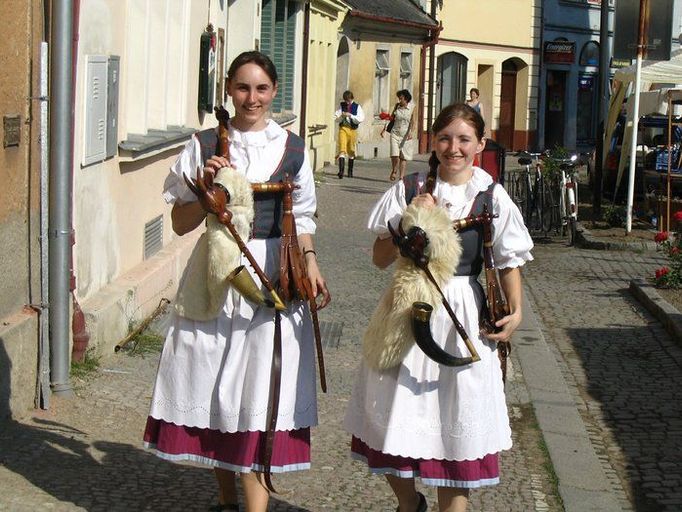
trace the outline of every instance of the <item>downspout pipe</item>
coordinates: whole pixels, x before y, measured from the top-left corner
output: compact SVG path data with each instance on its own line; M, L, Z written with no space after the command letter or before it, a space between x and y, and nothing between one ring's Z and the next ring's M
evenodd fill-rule
M436 49L435 46L438 41L438 36L442 27L442 23L441 23L433 45L430 46L429 55L429 69L428 88L429 106L427 114L427 148L431 148L431 127L433 123L433 114L435 101L434 92L435 70L435 53ZM437 4L436 0L431 0L431 16L435 21L437 13Z
M431 130L432 120L431 115L434 103L433 90L433 68L434 62L433 58L434 48L439 41L439 35L443 28L442 24L440 21L438 28L430 32L431 36L429 40L423 44L421 50L420 83L420 96L422 100L420 103L418 117L420 121L418 137L420 153L426 152L430 149L431 143ZM426 97L424 97L424 82L426 78L426 52L429 51L429 68L428 91ZM428 120L426 130L423 125L425 108L428 108Z
M58 396L73 396L73 391L69 376L70 363L69 353L71 250L71 209L73 152L72 135L74 130L72 113L73 105L72 47L73 37L73 0L57 0L52 3L52 32L50 86L50 161L49 194L49 262L50 302L49 316L50 330L50 382L53 393Z

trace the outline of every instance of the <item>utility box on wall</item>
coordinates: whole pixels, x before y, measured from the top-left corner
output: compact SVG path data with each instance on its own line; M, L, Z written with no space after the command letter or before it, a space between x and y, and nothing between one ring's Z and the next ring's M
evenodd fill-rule
M120 57L115 56L87 55L86 73L84 118L83 156L82 165L85 166L102 161L116 154L117 146L118 104L120 76Z

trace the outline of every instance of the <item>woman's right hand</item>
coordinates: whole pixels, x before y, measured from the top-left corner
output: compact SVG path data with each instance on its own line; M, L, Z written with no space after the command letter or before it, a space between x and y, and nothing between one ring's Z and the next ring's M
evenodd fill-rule
M230 161L226 158L221 156L216 155L209 158L204 166L203 171L204 175L208 173L212 175L212 179L216 175L219 170L225 167L231 167Z
M432 195L427 193L417 195L413 198L410 204L413 204L419 207L430 209L435 207L436 203L435 199Z

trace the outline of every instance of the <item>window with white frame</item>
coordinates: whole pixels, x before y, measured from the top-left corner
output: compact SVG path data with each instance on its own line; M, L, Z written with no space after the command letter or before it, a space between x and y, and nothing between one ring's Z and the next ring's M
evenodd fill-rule
M406 90L411 91L412 87L412 72L413 56L412 52L401 52L400 63L400 78L401 88Z
M389 74L390 70L389 57L389 50L377 49L375 63L375 75L373 97L374 115L378 117L381 112L387 112L389 109L388 93L389 85Z
M189 33L189 0L160 0L152 3L146 0L130 0L128 4L127 17L126 47L130 49L122 60L126 64L121 74L126 84L127 96L125 127L128 134L147 134L150 129L167 130L169 126L184 126L186 122L188 79L187 66L190 42Z

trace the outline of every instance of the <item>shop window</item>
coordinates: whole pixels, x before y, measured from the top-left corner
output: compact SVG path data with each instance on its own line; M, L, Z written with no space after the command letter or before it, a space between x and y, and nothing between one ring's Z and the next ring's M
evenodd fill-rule
M598 84L597 75L591 74L581 74L579 77L577 98L576 121L576 138L578 144L593 144L595 140L596 124L597 117L596 112L596 103L598 96Z
M580 54L579 63L580 66L586 66L599 67L599 55L600 51L599 44L595 41L588 41L583 47Z
M377 49L375 59L375 74L373 95L374 115L378 116L382 111L386 113L389 109L389 96L388 92L390 67L389 62L389 50Z

